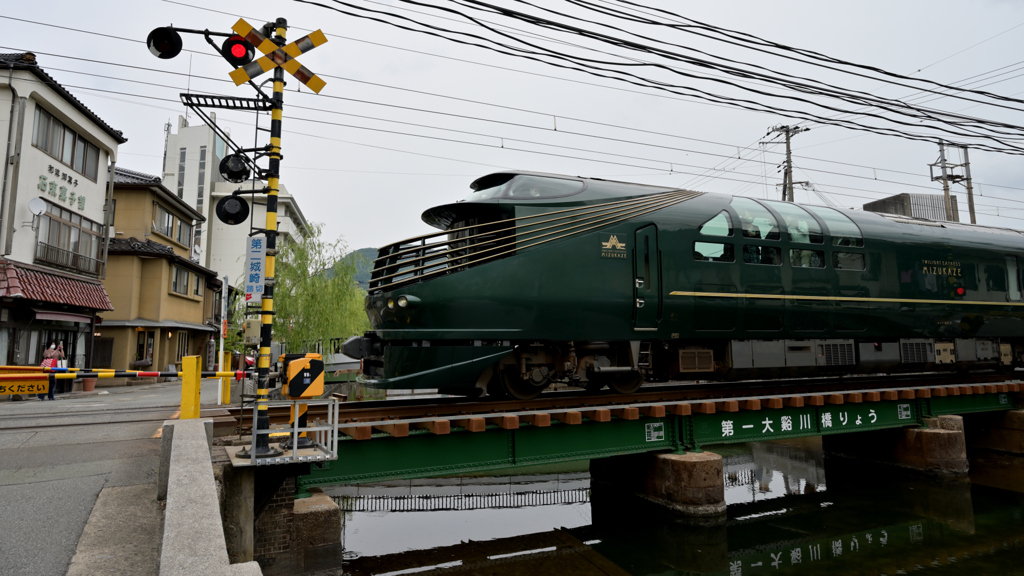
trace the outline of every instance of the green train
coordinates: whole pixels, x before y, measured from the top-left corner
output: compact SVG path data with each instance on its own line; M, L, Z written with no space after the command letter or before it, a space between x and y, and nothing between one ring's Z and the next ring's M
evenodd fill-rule
M364 306L374 329L343 344L344 353L362 360L362 378L369 386L402 389L436 388L447 393L505 395L530 400L555 381L596 391L606 386L622 394L634 391L645 382L801 377L837 374L986 369L1012 370L1024 360L1024 308L1021 279L1024 235L1013 230L910 218L595 179L527 172L500 172L477 179L465 200L428 209L421 218L441 231L382 247L375 262Z

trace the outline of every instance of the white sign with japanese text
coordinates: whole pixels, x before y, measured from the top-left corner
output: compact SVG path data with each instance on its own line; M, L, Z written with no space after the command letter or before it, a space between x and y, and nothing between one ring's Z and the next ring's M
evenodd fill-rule
M245 283L245 303L258 303L262 301L265 279L266 238L262 236L255 236L248 239L247 256L244 273Z

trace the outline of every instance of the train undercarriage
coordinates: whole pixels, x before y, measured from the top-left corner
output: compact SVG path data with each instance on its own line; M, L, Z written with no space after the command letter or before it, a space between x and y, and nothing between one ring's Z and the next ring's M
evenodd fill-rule
M827 375L992 369L1010 370L1024 363L1024 344L1000 339L939 339L907 338L887 341L866 341L851 339L761 340L708 340L560 341L497 341L380 343L361 350L349 345L347 352L363 353L364 373L369 386L403 388L436 387L443 393L477 396L509 397L524 400L533 399L554 383L596 391L606 388L627 395L647 383L687 380L731 380L810 377ZM437 375L438 366L419 365L407 359L416 348L421 353L431 348L431 357L454 358L448 381L415 378L418 373ZM404 354L406 372L400 375L384 373L384 349L389 347ZM451 355L443 347L452 346Z

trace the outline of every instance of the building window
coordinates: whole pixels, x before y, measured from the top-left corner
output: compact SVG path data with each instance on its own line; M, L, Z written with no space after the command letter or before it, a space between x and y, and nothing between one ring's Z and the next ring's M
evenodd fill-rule
M182 199L183 196L184 182L185 174L186 148L180 148L177 178L177 196Z
M96 182L98 169L99 149L82 136L59 121L37 104L35 108L35 121L33 129L33 145L90 179Z
M189 345L189 333L183 330L177 332L177 339L176 362L181 362L182 358L188 355Z
M180 219L178 220L177 235L177 241L185 246L190 247L191 243L192 232L193 226Z
M194 277L194 285L193 294L197 296L202 296L203 290L204 278L197 273Z
M99 274L102 263L98 258L101 243L102 225L48 202L47 211L39 217L36 255L35 260L55 265L61 267L93 274Z
M183 268L177 266L173 267L172 290L175 293L184 295L188 295L189 283L189 272Z
M204 186L205 182L206 162L207 146L201 146L200 151L198 177L198 201L197 206L200 210L203 203L205 187Z
M170 238L174 238L174 216L161 205L154 203L154 216L153 223L154 231Z

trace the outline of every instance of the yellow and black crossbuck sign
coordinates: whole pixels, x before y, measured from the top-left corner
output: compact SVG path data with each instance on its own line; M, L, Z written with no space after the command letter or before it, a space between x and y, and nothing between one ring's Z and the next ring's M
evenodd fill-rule
M229 75L236 85L240 85L276 67L280 66L317 94L325 85L324 81L311 71L299 63L295 58L328 41L321 30L317 30L312 33L282 47L265 37L242 18L231 29L266 55L232 71Z

